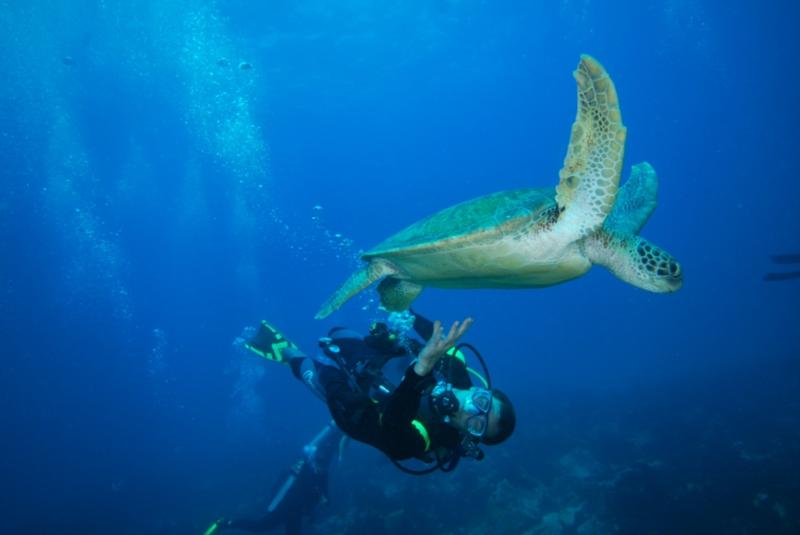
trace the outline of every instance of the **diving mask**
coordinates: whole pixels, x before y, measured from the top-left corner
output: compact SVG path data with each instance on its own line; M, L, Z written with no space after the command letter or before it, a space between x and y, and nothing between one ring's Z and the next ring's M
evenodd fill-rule
M466 430L471 436L480 438L485 434L488 427L488 416L492 409L493 397L489 390L474 388L464 403L463 410L469 415L466 421ZM430 401L432 407L438 416L445 422L450 422L452 416L458 412L461 406L451 384L441 380L431 392Z
M470 435L477 437L481 437L485 434L488 427L488 416L491 411L493 398L492 393L484 389L477 388L472 391L470 396L467 400L464 407L465 412L470 414L466 422L466 428Z

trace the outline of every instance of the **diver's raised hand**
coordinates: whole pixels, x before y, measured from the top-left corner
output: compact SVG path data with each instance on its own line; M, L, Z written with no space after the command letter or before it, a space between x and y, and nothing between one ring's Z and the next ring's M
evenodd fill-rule
M473 322L473 318L469 317L462 322L455 321L451 327L447 336L443 338L441 322L437 319L434 323L432 335L424 347L419 353L417 361L414 366L414 370L417 375L422 376L428 375L438 362L446 353L450 348L454 346L461 337L469 328Z

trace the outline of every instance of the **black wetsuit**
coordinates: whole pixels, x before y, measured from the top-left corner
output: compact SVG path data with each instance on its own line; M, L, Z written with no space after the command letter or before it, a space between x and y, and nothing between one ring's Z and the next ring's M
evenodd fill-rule
M226 528L258 533L266 532L284 524L286 535L301 535L303 516L309 516L320 503L327 501L328 485L328 466L338 450L338 445L341 432L335 430L318 445L313 460L305 456L297 460L290 470L284 472L276 481L271 494L272 498L267 514L261 518L232 520L223 525Z
M456 429L425 413L421 406L422 397L437 383L432 374L421 377L409 366L402 381L384 403L375 403L363 389L354 390L345 373L337 367L317 366L319 382L323 388L329 409L338 427L353 439L369 444L381 450L393 459L425 458L431 452L451 452L458 448L462 437ZM438 366L451 366L446 375L455 388L469 388L471 384L465 365L457 358L444 358ZM433 331L432 322L415 314L414 330L424 339L428 339ZM364 341L352 345L347 352L375 352ZM415 420L423 425L427 433L427 438L415 424ZM358 359L361 355L345 355L349 360Z

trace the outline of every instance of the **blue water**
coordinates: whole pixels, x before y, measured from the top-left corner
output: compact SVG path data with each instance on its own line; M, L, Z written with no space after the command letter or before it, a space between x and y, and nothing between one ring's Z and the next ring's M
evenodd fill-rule
M656 295L628 286L600 267L567 284L541 290L425 290L414 308L445 323L471 315L477 319L467 338L487 356L493 379L516 402L518 426L510 442L488 449L484 462L463 462L457 473L413 479L367 446L352 444L332 474L331 501L308 525L309 533L664 533L800 533L800 280L763 282L765 272L800 268L772 265L770 254L799 252L800 170L797 153L800 112L796 2L599 1L289 1L97 1L0 3L0 341L0 513L2 533L200 534L215 517L263 514L273 481L328 418L326 409L283 369L243 353L233 344L244 328L267 318L309 351L333 324L361 329L384 316L371 289L322 323L312 318L321 302L359 265L358 253L420 218L463 200L504 189L555 186L575 113L574 69L582 52L601 60L616 83L628 135L625 168L646 159L660 174L659 206L642 234L674 254L683 265L685 285L677 294Z

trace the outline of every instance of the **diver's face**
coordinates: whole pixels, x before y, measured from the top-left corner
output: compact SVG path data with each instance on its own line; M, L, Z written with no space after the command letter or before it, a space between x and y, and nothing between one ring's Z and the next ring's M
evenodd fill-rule
M491 404L488 414L481 410L481 400L489 393L485 390L474 387L468 389L460 389L454 388L453 391L459 403L459 408L450 418L450 424L461 432L475 435L474 431L480 428L485 421L485 431L479 436L483 437L495 435L498 431L499 414L501 409L500 402L492 397Z

